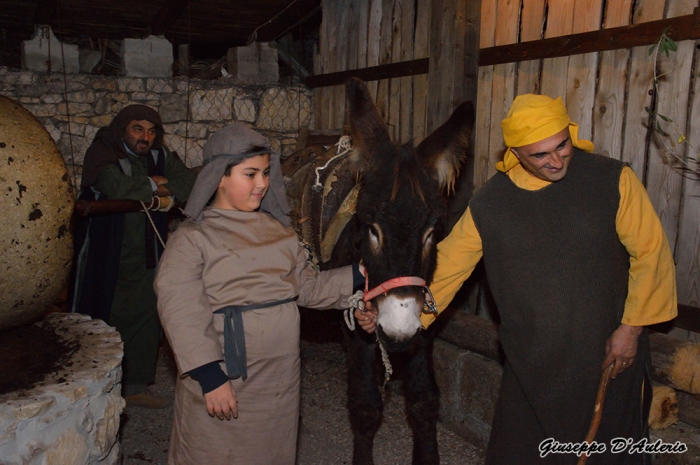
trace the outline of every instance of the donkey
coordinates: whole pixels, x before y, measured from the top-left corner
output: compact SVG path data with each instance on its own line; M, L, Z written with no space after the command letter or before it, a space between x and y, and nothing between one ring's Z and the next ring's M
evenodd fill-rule
M365 300L371 300L378 313L377 335L371 335L359 328L344 331L348 352L348 407L354 439L353 465L373 465L373 440L381 421L383 406L377 373L378 343L383 345L392 364L401 365L408 417L413 433L413 464L439 464L436 432L436 424L439 407L439 395L432 364L433 331L422 331L419 317L426 304L427 285L431 280L436 264L436 245L445 235L447 202L442 193L452 190L460 167L464 160L474 120L472 103L462 103L448 120L415 148L408 144L398 147L393 143L363 81L353 78L346 85L346 127L352 140L352 149L344 162L327 163L328 174L323 188L326 195L320 202L318 194L310 201L304 218L298 218L308 229L299 233L310 238L312 249L323 249L321 268L331 268L362 260L366 270ZM299 192L292 187L287 190L294 207L299 203ZM356 199L354 215L348 205L348 199ZM323 208L330 204L336 206L330 214Z

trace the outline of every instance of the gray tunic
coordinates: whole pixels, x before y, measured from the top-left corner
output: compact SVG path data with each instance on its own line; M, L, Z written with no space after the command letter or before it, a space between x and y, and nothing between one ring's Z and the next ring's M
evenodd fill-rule
M300 366L299 353L299 317L297 305L318 309L344 308L352 291L352 267L317 273L307 266L305 255L293 230L285 227L266 213L207 209L200 224L185 221L171 237L162 258L155 285L158 298L158 309L163 327L174 352L180 376L176 385L175 414L169 452L169 464L295 464L299 409ZM229 305L248 305L282 300L298 296L297 302L243 312L247 358L248 380L231 380L238 401L239 418L229 421L221 421L208 415L199 384L186 375L191 370L210 362L223 359L223 338L224 316L212 312Z

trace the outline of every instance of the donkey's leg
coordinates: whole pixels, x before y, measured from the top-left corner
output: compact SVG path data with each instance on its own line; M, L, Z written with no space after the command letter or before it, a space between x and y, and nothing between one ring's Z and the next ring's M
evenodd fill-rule
M345 333L348 351L349 368L348 375L348 405L350 420L354 438L353 465L374 465L372 454L374 437L380 425L383 408L382 398L378 387L375 370L376 346L369 335L356 332L351 332L346 328Z
M432 358L433 340L432 332L423 331L409 357L404 383L404 387L409 420L413 433L413 465L428 465L439 464L439 457L437 443L436 425L439 407L439 392L435 378Z

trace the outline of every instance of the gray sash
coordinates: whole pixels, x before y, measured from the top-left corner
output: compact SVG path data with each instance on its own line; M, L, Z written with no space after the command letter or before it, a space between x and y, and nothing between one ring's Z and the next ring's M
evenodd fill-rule
M224 354L227 373L229 378L234 379L241 377L244 382L247 378L247 366L245 340L242 317L242 312L251 310L271 307L294 301L297 297L293 297L287 299L259 304L254 304L243 306L227 306L215 311L215 314L225 314L224 333Z

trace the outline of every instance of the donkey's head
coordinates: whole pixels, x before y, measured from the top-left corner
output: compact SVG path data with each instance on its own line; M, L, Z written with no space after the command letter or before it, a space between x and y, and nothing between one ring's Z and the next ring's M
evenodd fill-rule
M377 333L390 350L400 350L408 345L418 333L421 327L419 318L425 303L426 285L430 283L436 264L436 245L444 237L446 222L446 200L443 194L452 190L460 167L464 160L474 120L474 111L471 103L465 103L458 107L448 121L429 136L415 149L408 144L398 147L393 143L364 83L357 78L347 82L347 122L352 138L357 165L362 174L363 183L358 197L353 229L359 242L360 255L367 272L368 290L376 290L371 300L378 311ZM410 278L396 282L397 278Z

